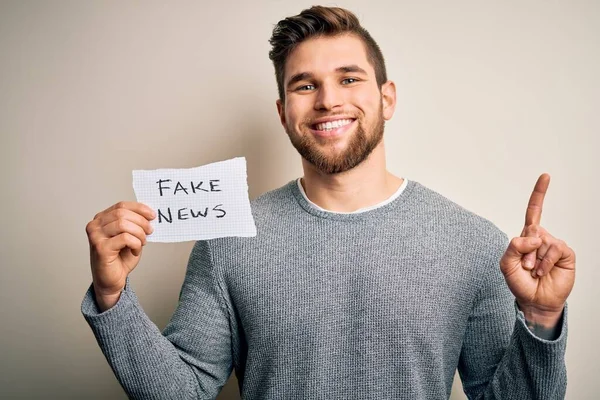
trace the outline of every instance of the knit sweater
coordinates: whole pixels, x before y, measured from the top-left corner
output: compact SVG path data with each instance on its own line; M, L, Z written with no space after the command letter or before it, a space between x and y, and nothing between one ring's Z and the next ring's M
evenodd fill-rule
M454 373L458 369L466 395L471 399L562 399L566 391L565 353L567 329L565 308L560 336L552 341L537 338L528 328L499 268L499 261L507 246L507 236L487 220L468 211L413 180L397 198L381 207L354 214L333 213L318 209L305 198L294 181L251 202L257 230L256 237L230 237L197 242L192 251L176 311L162 333L145 314L128 282L116 306L100 313L91 286L85 296L81 309L113 371L131 399L214 399L235 368L242 399L444 399L450 396Z

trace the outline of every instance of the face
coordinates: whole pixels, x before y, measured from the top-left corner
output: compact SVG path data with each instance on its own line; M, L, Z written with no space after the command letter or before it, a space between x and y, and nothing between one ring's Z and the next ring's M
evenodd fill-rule
M395 105L395 88L392 82L385 83L380 90L377 84L374 69L368 61L365 47L361 39L353 35L314 38L301 43L289 56L286 63L284 76L285 104L278 100L277 104L281 122L294 146L304 159L322 173L331 174L343 172L353 168L366 159L382 140L385 120L391 119Z

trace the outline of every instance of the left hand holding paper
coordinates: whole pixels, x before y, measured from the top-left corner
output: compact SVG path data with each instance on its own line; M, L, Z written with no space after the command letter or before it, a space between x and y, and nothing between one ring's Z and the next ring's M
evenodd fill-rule
M133 185L137 201L146 204L156 212L157 217L152 221L153 233L147 236L147 240L153 242L176 242L194 240L204 240L228 236L238 236L247 237L256 236L256 229L252 215L248 195L246 160L240 157L195 168L179 169L133 170Z

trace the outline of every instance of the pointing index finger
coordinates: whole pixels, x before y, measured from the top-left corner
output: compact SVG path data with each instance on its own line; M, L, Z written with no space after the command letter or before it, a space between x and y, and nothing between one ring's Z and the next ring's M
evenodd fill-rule
M530 197L526 213L525 220L525 226L535 225L539 225L541 221L541 217L544 198L548 188L550 180L550 175L544 172L538 179L536 183L533 191Z

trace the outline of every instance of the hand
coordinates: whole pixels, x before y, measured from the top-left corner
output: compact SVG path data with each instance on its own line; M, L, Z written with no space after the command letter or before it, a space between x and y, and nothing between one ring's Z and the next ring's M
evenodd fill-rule
M542 174L537 181L526 211L525 225L520 237L513 238L500 262L500 266L508 286L514 295L521 310L525 313L526 319L536 319L541 324L547 327L560 318L565 302L573 287L575 276L575 253L565 242L554 237L540 226L543 202L551 177L547 174Z
M102 311L110 308L116 304L125 285L127 276L137 265L140 259L143 247L146 243L146 235L153 231L149 221L155 218L155 212L144 204L133 202L120 202L97 214L87 225L86 230L90 247L90 259L93 281L93 285L97 303Z

